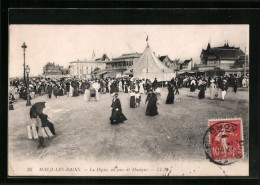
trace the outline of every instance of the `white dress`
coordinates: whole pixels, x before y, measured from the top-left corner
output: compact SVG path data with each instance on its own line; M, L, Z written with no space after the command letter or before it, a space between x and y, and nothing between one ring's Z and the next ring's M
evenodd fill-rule
M90 99L90 90L88 89L86 89L84 95L84 101L89 101Z
M96 100L99 100L100 99L98 89L99 91L100 85L100 84L96 82L92 84L92 86L96 91L96 97L95 95Z
M73 96L73 92L74 88L70 85L69 96L72 97Z
M144 92L143 82L140 82L139 86L140 84L140 88L139 91L142 95Z

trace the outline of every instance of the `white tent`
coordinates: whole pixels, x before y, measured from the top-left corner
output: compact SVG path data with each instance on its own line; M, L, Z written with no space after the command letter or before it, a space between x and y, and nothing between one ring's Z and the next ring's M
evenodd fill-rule
M154 78L157 78L158 81L168 81L172 79L174 77L176 77L176 73L170 69L165 66L154 54L149 45L147 43L147 46L140 58L134 63L134 65L129 68L125 73L126 74L132 73L134 77L141 79L145 78L146 79L154 80Z

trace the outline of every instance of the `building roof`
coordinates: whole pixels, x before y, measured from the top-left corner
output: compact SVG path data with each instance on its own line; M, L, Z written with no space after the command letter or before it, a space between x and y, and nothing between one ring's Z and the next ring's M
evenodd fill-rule
M169 58L166 54L165 56L160 56L159 59L161 61L165 60L164 59L168 57Z
M178 64L182 64L186 65L193 59L189 59L190 60L178 61L177 65Z
M85 61L79 60L75 61L70 62L70 64L75 63L104 63L107 61L91 61L83 60Z
M94 60L100 62L101 60L101 62L106 60L106 58L109 62L110 60L110 58L106 55L108 54L103 54L101 58L98 58Z
M202 53L203 57L203 58L214 59L237 59L241 56L246 54L238 47L231 47L226 44L223 46L219 47L215 47L211 48L209 43L206 50L202 49L201 55Z
M121 56L111 59L114 60L119 60L131 58L138 58L143 54L139 53L135 52L137 53L133 53L123 54Z

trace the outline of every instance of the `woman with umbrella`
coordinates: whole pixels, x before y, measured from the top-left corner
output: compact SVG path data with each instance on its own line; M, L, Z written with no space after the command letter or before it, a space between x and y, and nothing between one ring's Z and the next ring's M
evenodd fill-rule
M41 127L48 127L53 135L55 135L55 131L53 123L51 123L48 119L48 115L47 115L43 113L43 109L46 107L45 104L47 102L37 102L31 107L30 112L30 118L32 119L36 119L36 129L38 133L39 139L39 143L38 147L44 147L44 139L41 132Z
M112 101L111 108L111 112L112 110L110 120L111 124L115 124L122 123L126 120L127 120L127 119L123 113L122 112L121 103L118 97L118 93L117 92L113 94L114 96L113 100Z

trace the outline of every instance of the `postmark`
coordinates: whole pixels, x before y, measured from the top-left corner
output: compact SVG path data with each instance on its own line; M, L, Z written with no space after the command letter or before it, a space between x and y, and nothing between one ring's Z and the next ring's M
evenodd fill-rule
M204 150L206 155L210 160L212 162L216 164L223 165L229 165L243 158L244 158L243 136L243 132L242 119L240 118L236 118L232 119L219 119L209 120L209 127L206 132L203 138L203 140Z

